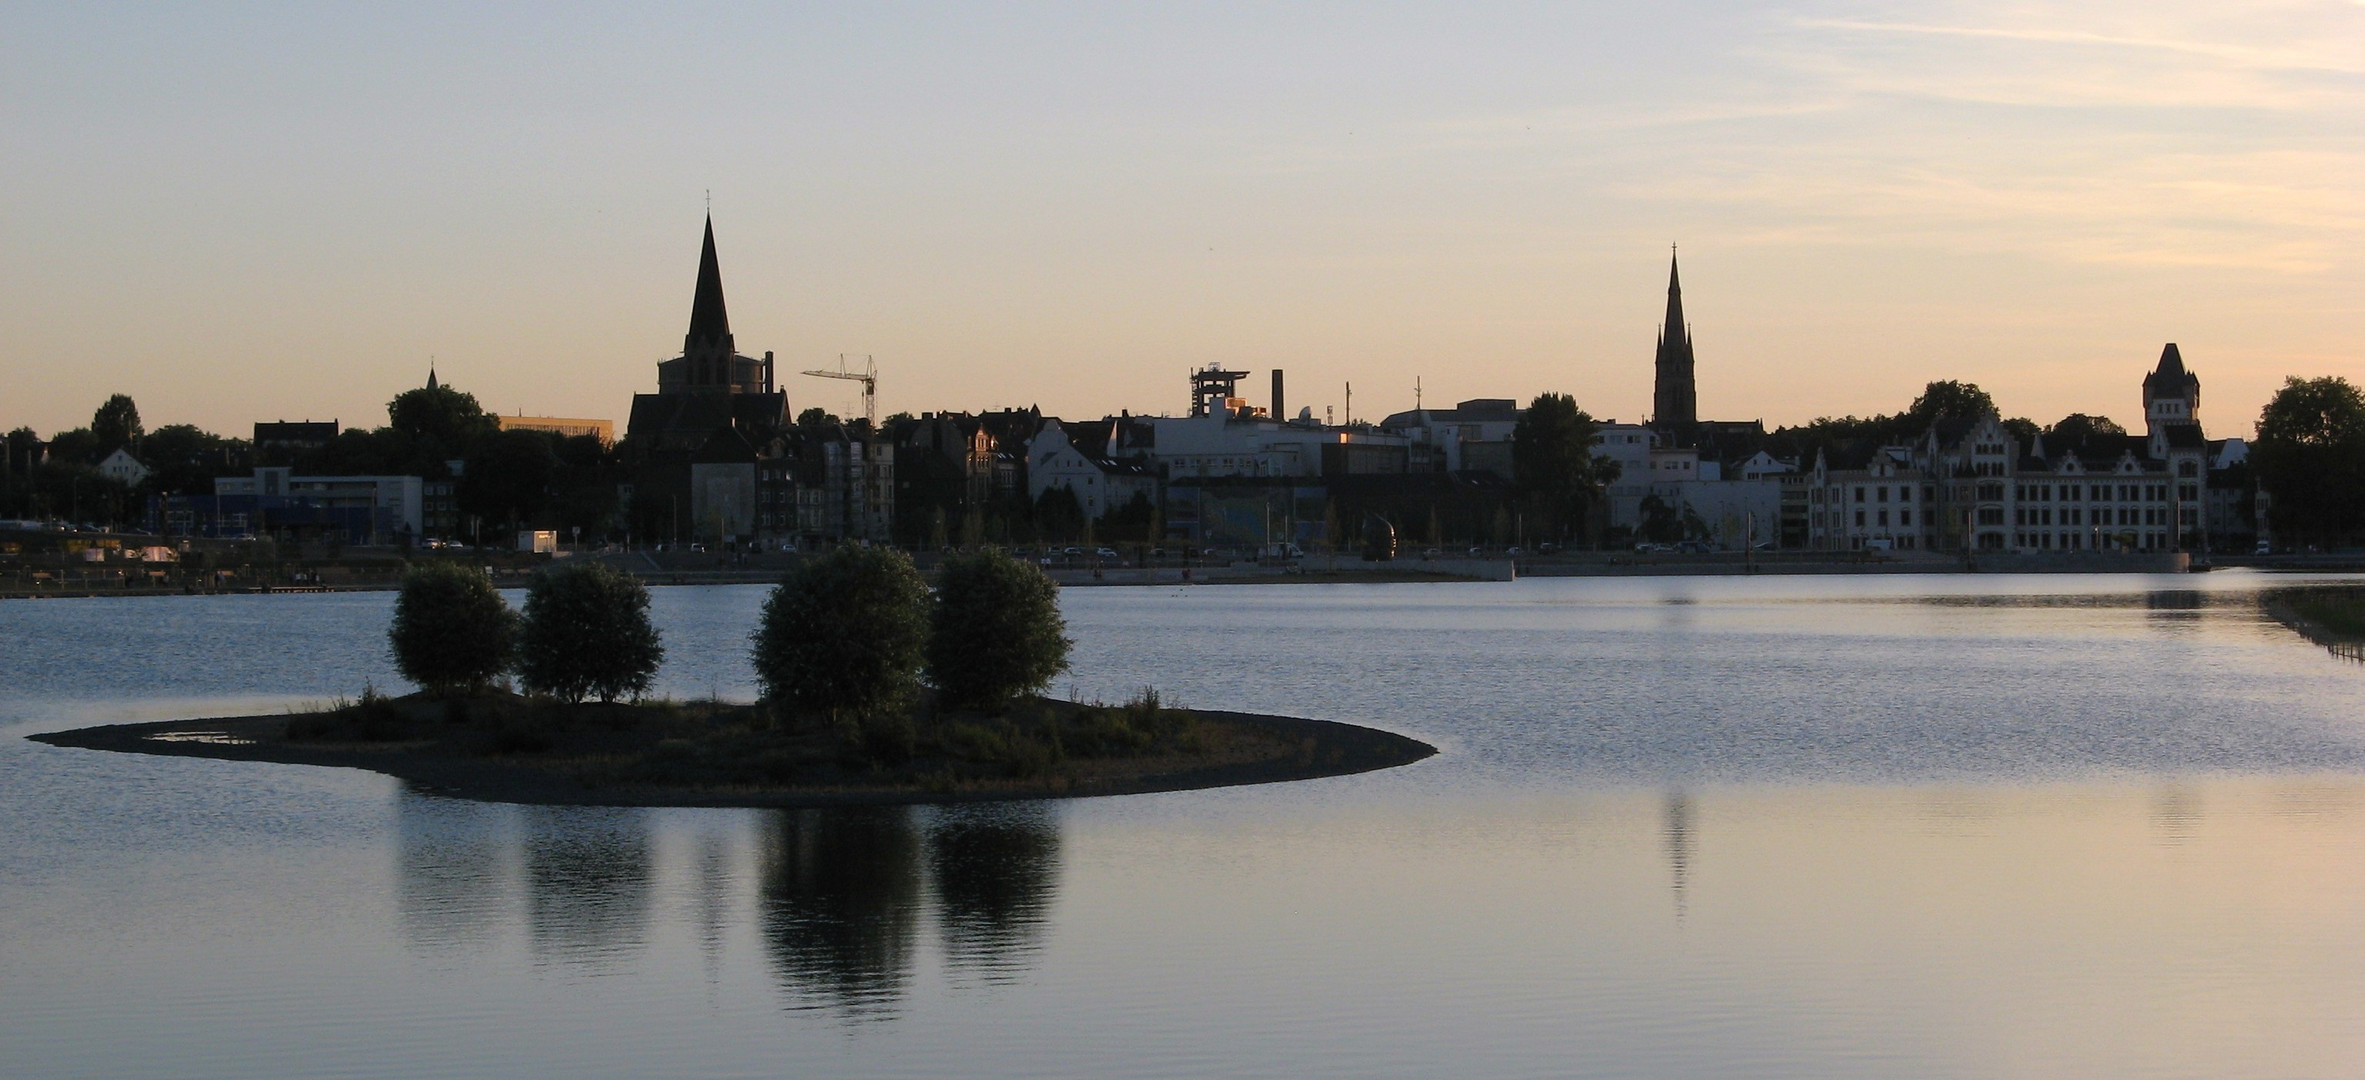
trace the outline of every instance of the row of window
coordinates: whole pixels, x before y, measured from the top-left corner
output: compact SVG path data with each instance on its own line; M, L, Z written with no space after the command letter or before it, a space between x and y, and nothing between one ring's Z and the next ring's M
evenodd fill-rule
M2096 550L2115 548L2131 538L2134 548L2145 551L2158 551L2167 549L2167 537L2165 533L2147 532L2130 537L2126 534L2106 534L2091 537L2083 532L2040 533L2014 533L2013 544L2023 549L2044 550L2084 550L2090 547Z
M2015 489L2018 499L2025 502L2078 501L2082 490L2086 501L2101 502L2167 501L2169 487L2165 484L2021 484ZM2189 500L2197 497L2196 485L2183 485L2179 497Z
M2168 512L2165 507L2095 507L2088 511L2073 506L2056 509L2049 507L2016 507L2014 514L2014 525L2093 525L2097 526L2162 525L2167 524Z
M1810 516L1812 526L1817 529L1841 527L1845 511L1835 510L1829 511L1815 510ZM1911 527L1914 523L1914 512L1910 509L1900 509L1896 513L1896 525L1900 527ZM1870 512L1874 518L1873 524L1879 527L1891 526L1891 511L1882 509ZM1853 511L1853 522L1857 528L1867 527L1868 511L1860 508Z
M1896 502L1909 503L1915 501L1915 490L1913 484L1897 485L1855 485L1852 490L1853 502L1861 504L1867 502L1888 503L1892 501L1892 492ZM1830 488L1828 502L1835 503L1848 501L1840 488ZM1811 502L1826 503L1826 489L1816 488L1810 490ZM1934 488L1923 488L1922 499L1928 501L1934 499ZM1868 499L1868 491L1872 497Z
M2034 503L2087 501L2098 502L2168 502L2169 484L2018 484L2012 490L2017 501ZM1810 498L1813 503L1863 503L1915 502L1915 488L1911 484L1893 485L1855 485L1851 489L1831 488L1826 498L1826 488L1811 489ZM1963 486L1956 497L1990 501L2003 501L2006 486L1998 481ZM2189 503L2199 498L2198 484L2178 484L2176 497ZM1934 501L1934 487L1923 487L1921 501Z

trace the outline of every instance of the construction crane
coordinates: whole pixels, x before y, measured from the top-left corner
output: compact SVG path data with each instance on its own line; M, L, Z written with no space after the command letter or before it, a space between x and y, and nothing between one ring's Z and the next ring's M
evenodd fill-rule
M840 354L840 366L837 371L809 370L802 373L808 376L858 381L862 383L865 421L875 439L878 422L875 413L876 369L873 357L865 355L865 369L859 373L849 370L849 354Z
M873 490L874 480L872 461L877 443L880 439L875 411L876 369L873 357L865 355L865 367L860 373L850 370L848 354L839 354L840 365L838 371L808 370L802 374L817 377L859 381L862 385L866 428L857 464L861 498L861 535L866 539L885 539L873 534L871 516L880 493ZM853 508L849 507L849 518L854 517Z

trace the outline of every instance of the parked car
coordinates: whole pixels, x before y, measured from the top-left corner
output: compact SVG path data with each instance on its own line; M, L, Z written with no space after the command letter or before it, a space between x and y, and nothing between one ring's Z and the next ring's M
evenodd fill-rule
M1070 546L1062 549L1061 554L1071 557L1080 557L1083 553L1079 547Z
M1095 557L1105 559L1116 559L1121 557L1118 552L1110 548L1104 546L1099 548L1095 552Z
M1521 547L1515 546L1506 549L1504 553L1507 556L1520 556L1526 554Z
M1440 557L1442 553L1440 549L1432 547L1421 552L1424 559L1432 559Z

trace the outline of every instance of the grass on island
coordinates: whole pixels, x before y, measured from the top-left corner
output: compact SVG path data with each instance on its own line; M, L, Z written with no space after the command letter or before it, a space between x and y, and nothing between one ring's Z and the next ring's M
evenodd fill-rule
M1293 757L1301 747L1270 732L1167 706L1152 689L1118 705L1027 698L1001 716L936 711L927 700L911 713L857 724L830 724L818 718L782 718L765 704L743 705L716 701L570 704L501 693L464 697L365 695L288 719L283 737L292 744L366 746L413 754L473 758L563 775L593 787L621 786L729 792L902 789L938 793L1023 788L1058 791L1092 779Z

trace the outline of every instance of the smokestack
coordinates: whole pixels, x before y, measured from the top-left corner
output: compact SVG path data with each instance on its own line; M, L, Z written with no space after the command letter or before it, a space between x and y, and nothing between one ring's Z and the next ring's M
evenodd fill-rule
M1272 369L1271 383L1272 416L1277 420L1286 420L1284 393L1284 369Z

